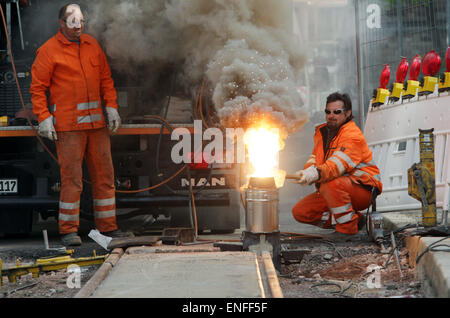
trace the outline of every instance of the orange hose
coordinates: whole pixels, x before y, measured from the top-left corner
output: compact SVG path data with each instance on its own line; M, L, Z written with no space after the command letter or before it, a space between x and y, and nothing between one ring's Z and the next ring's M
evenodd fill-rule
M185 165L173 175L167 179L158 184L155 185L144 189L136 190L116 190L117 193L129 194L133 194L147 191L155 189L169 182L183 171L186 169L186 165Z
M204 117L203 110L203 93L204 81L202 81L202 84L199 92L200 96L199 103L199 111L203 125L208 129L210 128L206 121Z

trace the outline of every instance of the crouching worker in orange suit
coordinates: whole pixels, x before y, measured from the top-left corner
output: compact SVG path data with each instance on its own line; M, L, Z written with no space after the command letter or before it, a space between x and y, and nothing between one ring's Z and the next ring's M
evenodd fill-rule
M32 67L32 82L30 90L32 97L33 110L39 121L38 134L55 142L61 174L61 187L58 222L63 245L76 246L81 244L81 239L78 235L79 223L80 198L82 191L82 162L86 159L92 184L95 225L100 232L111 237L122 237L131 235L119 230L116 221L116 213L114 175L110 146L110 133L114 134L122 122L118 113L117 96L106 56L96 40L87 34L83 34L85 23L80 5L70 4L61 8L59 14L60 31L38 49L36 58Z
M315 185L318 191L303 198L292 209L293 216L298 222L310 224L326 228L335 227L335 232L328 236L329 240L344 241L351 238L362 227L364 218L360 211L367 209L370 205L371 194L373 188L379 194L382 190L382 184L380 180L380 171L373 161L372 154L361 131L353 121L351 100L348 95L336 92L328 96L325 110L327 122L316 127L313 152L302 170L296 172L298 180L294 182L304 185Z

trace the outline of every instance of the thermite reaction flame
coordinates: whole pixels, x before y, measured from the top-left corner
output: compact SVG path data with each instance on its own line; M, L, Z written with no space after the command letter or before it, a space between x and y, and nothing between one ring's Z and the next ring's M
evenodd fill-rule
M273 177L278 188L282 186L284 182L285 172L279 169L279 153L283 146L283 144L279 129L268 125L261 124L257 126L248 128L244 136L244 142L246 146L249 161L251 168L248 178L252 177L263 178Z

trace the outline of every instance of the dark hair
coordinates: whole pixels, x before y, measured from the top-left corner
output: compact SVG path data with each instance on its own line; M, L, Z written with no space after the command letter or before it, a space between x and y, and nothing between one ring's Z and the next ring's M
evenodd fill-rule
M352 111L352 103L350 98L348 94L344 93L345 94L340 94L339 92L335 92L331 94L327 97L327 99L326 104L337 101L342 101L344 105L344 110L347 111ZM352 119L353 118L353 114L349 117Z
M74 5L74 3L69 3L65 5L59 10L59 19L61 20L65 20L66 16L67 7L71 5Z
M65 5L64 6L60 8L59 13L59 20L65 20L66 16L67 7L71 4L67 4Z

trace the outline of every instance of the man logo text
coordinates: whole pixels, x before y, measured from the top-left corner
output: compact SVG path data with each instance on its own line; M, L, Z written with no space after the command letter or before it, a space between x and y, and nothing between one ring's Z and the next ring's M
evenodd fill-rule
M213 178L215 177L211 178L211 183L208 182L207 178L201 178L197 181L193 178L191 178L191 183L190 183L188 179L184 178L181 179L181 186L184 187L188 187L192 184L193 187L201 187L205 186L207 187L226 186L226 181L225 177L219 178Z

